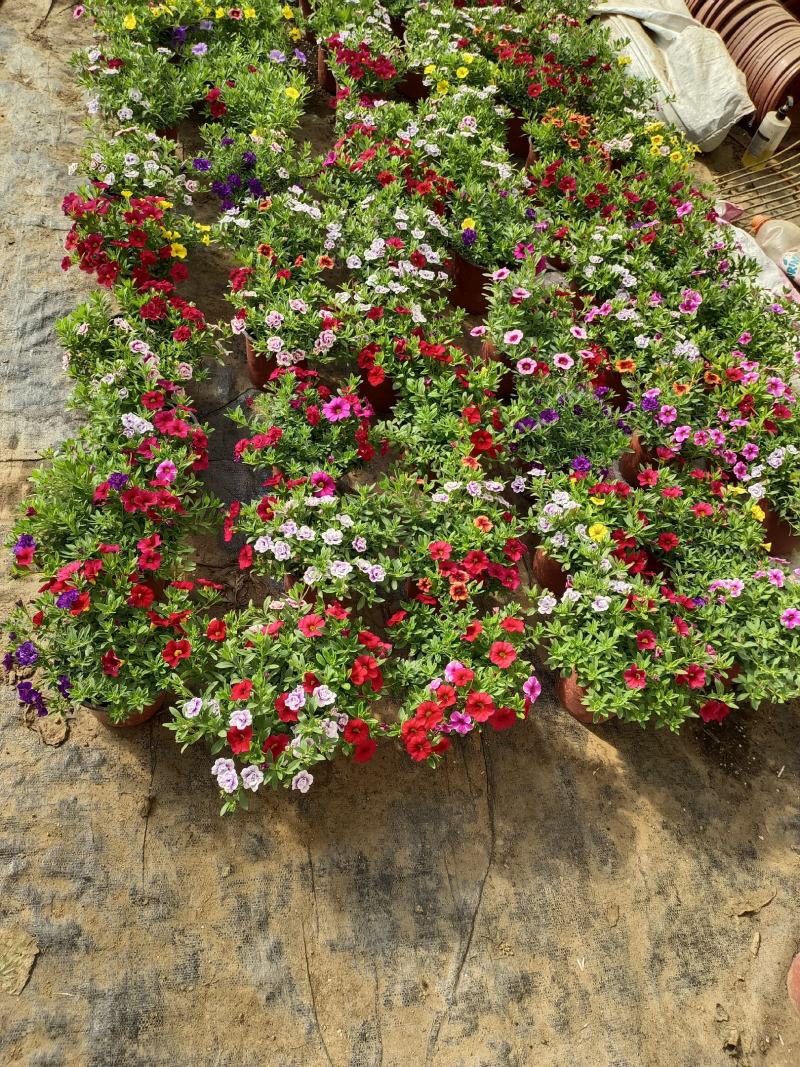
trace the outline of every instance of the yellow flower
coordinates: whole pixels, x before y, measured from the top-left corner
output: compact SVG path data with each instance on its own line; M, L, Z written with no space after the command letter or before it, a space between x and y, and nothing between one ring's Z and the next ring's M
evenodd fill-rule
M753 517L759 522L763 522L765 518L765 513L763 509L757 504L753 504L750 510Z
M201 241L204 245L208 245L211 243L211 239L209 235L207 234L206 234L201 237Z
M468 217L463 220L461 225L463 230L468 228L473 229L476 227L476 223L475 219L471 217Z
M210 232L211 228L210 225L195 223L195 228L200 231L206 233Z
M289 36L293 41L297 41L301 39L302 35L302 31L298 27L294 26L289 30Z
M619 66L625 66L631 64L631 58L626 55L620 55L617 61Z
M255 8L251 7L245 7L243 10L243 14L245 19L252 19L256 18L256 12Z
M590 501L594 504L601 507L605 505L607 501L607 497L597 496L590 497Z
M185 258L187 254L187 250L185 246L178 242L173 242L170 249L172 257L181 259Z
M217 19L221 19L225 17L225 11L222 7L217 7L214 12Z
M450 86L448 81L444 80L440 80L437 84L436 88L438 93L442 95L446 95L449 90Z
M158 204L163 209L168 209L172 207L173 203L165 199L159 199Z
M469 73L467 66L462 66L456 69L456 75L459 79L463 79L467 77Z
M470 65L474 62L475 56L470 53L464 53L462 57L464 62L468 65Z
M436 67L432 64L426 65L423 70L423 73L427 75L434 73Z
M297 100L300 95L299 91L293 86L288 86L285 90L285 94L289 99L293 100Z
M282 14L285 19L290 20L294 19L294 13L291 7L287 4L285 4L282 9Z
M727 489L729 494L738 496L743 495L746 491L744 487L740 486L732 486Z
M136 17L133 13L129 13L124 16L123 20L123 24L124 28L131 31L135 29L137 25L137 21Z
M659 134L652 137L651 140L651 145L655 147L659 147L663 144L664 140L663 136Z
M589 537L595 542L599 542L605 539L608 535L608 529L603 523L596 523L589 527L587 532Z

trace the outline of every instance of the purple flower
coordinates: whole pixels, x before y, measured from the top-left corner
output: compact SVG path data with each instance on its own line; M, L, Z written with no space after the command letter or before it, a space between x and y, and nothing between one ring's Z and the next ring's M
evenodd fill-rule
M192 46L191 50L192 54L199 57L206 54L208 50L208 45L204 42L199 42Z
M68 610L72 608L79 596L79 593L77 589L69 589L59 595L56 601L56 606L59 608Z
M61 695L65 698L69 698L72 687L72 684L69 678L65 675L60 675L57 680L56 687Z
M253 178L248 183L248 190L252 196L260 198L265 195L265 191L264 187L259 179Z
M307 61L307 57L300 49L294 48L294 54L295 58L302 64L305 64Z
M253 152L249 150L243 152L241 157L243 166L247 168L254 166L257 160L257 155Z
M539 417L541 422L546 425L552 424L559 421L559 416L558 412L551 408L548 408L541 411Z
M462 712L454 711L450 717L448 724L451 730L461 735L465 735L471 731L474 725L472 717Z
M3 657L3 667L6 672L10 672L14 665L14 657L12 652L6 652Z
M198 157L193 160L192 165L195 170L205 172L211 170L211 162L206 158L202 157Z
M570 465L576 472L584 474L588 472L591 468L591 462L585 455L579 455L572 459Z
M477 232L472 228L468 227L462 230L462 241L465 247L473 247L477 240Z
M124 487L129 480L129 476L123 473L115 472L109 475L108 481L110 488L117 491Z
M220 140L220 145L223 147L228 147L234 144L234 140L232 137L225 135Z
M22 666L31 666L38 660L39 656L37 649L31 641L26 641L19 645L15 652L16 662Z
M35 549L37 545L32 535L28 534L22 534L18 539L14 545L12 551L15 556L19 556L21 554L27 549Z
M284 53L277 49L272 49L269 54L269 58L273 61L281 64L286 62L286 57Z

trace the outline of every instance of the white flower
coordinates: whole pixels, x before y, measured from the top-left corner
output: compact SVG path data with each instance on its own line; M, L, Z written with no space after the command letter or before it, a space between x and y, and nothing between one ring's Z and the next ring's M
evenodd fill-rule
M248 766L243 770L241 775L243 787L254 792L257 791L264 778L263 772L256 766Z
M189 718L193 718L197 716L202 708L203 702L200 697L194 697L184 703L182 710L184 717Z
M304 770L299 772L293 777L291 785L292 789L300 792L304 794L308 792L313 782L313 774Z

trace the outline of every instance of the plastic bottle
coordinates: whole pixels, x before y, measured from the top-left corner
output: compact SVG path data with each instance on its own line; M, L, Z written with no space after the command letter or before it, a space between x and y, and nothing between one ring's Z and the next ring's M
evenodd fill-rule
M800 226L788 220L772 219L762 215L755 215L751 223L751 229L761 248L790 278L794 279L798 276L800 265Z
M761 167L774 155L791 126L791 121L787 114L794 104L793 97L788 97L786 102L776 111L768 112L759 126L742 158L742 164L745 168L754 169Z

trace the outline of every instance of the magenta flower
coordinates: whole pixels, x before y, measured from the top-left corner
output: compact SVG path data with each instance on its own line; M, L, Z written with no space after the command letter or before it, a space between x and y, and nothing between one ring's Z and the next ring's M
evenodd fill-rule
M688 289L683 289L681 295L683 299L679 306L679 310L685 314L693 314L699 307L703 299L700 293L694 290Z
M465 735L471 731L473 727L473 719L468 715L462 712L454 711L450 717L448 724L451 730L461 735Z
M328 421L333 422L339 421L347 418L350 413L350 406L344 398L336 396L322 407L322 413Z
M314 490L314 496L320 497L331 496L335 496L335 481L330 475L322 471L316 471L311 474L309 481Z
M515 345L519 343L523 340L524 335L522 331L518 329L514 329L505 332L504 337L504 341L506 344Z
M794 608L786 609L781 616L781 621L784 626L789 629L792 629L800 626L800 611Z

